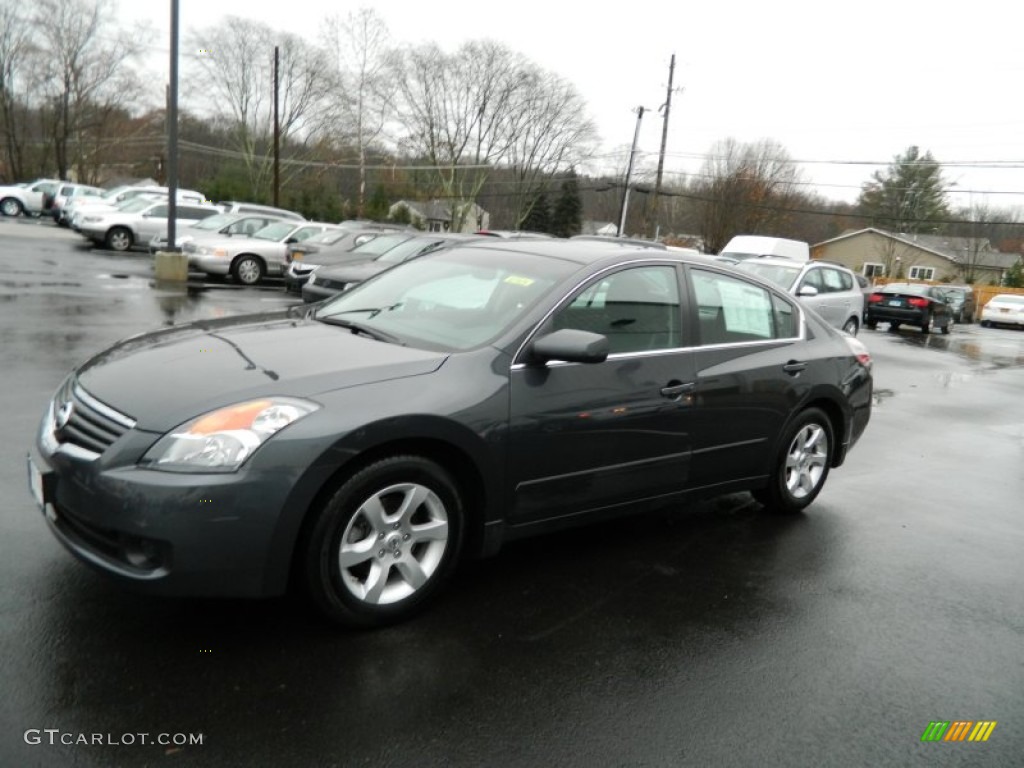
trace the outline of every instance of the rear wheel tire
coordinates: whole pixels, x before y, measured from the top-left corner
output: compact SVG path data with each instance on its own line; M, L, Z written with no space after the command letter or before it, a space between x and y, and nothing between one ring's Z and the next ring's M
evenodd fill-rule
M934 329L934 320L933 315L929 314L926 320L920 327L922 334L930 334Z
M132 246L134 242L133 235L129 229L122 227L115 227L107 232L105 239L106 246L111 250L121 252L129 250Z
M812 503L822 489L828 476L834 444L832 426L826 414L818 408L809 408L800 414L787 430L771 471L771 476L768 486L753 493L754 497L766 507L774 512L789 514L800 512Z
M894 332L898 330L900 326L900 322L890 322L889 329L889 330Z
M859 325L857 319L851 316L844 325L842 330L846 332L852 336L856 336L858 331Z
M953 317L949 317L946 324L942 326L940 330L943 335L949 335L954 325L954 321Z
M0 213L6 216L16 217L24 212L23 206L18 199L9 197L0 200Z
M421 456L401 455L382 459L356 472L334 493L318 513L298 554L303 559L306 591L321 614L332 622L353 627L381 626L408 619L428 603L452 575L460 553L463 536L463 502L456 482L443 467Z
M238 258L232 265L231 269L232 275L236 281L244 285L254 285L260 282L264 276L265 270L262 260L255 256L245 255Z
M876 330L877 328L877 322L875 321L866 321L865 323L865 327L871 330Z

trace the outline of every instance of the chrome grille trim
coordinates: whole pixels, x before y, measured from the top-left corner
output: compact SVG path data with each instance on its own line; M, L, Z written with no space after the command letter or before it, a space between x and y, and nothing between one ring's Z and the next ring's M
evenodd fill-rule
M73 378L69 378L58 392L51 407L51 413L54 417L63 404L71 402L72 406L70 417L64 425L58 429L56 421L51 421L51 428L54 439L59 445L58 450L90 460L97 458L118 439L135 426L136 421L96 399L83 389Z

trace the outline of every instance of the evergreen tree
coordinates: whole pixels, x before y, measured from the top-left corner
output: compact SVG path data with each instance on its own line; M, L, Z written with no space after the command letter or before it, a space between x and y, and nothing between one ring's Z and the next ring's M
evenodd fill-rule
M940 166L929 152L922 154L917 146L911 146L901 155L896 156L893 163L884 171L875 171L871 180L863 185L858 204L861 213L870 217L873 225L890 231L906 233L932 233L941 228L950 215Z
M523 230L535 232L551 233L551 207L547 197L546 193L542 192L537 198L526 217L521 226Z
M569 176L562 184L559 198L556 202L551 219L550 233L558 237L569 237L579 234L582 229L582 202L575 170L570 170Z
M365 210L365 217L373 221L383 221L387 220L391 203L387 192L382 185L376 186L372 195L366 203Z

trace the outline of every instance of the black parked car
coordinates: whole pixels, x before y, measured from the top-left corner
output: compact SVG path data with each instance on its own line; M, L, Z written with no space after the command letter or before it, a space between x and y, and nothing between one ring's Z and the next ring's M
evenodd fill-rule
M944 334L949 334L955 321L943 288L922 284L900 283L890 283L875 290L868 296L864 314L866 327L874 330L879 322L889 323L890 330L897 330L901 324L919 327L923 333L928 333L937 328Z
M301 289L303 300L307 303L317 302L335 295L388 269L409 260L467 240L479 240L483 235L477 234L449 234L435 233L413 237L396 245L375 258L350 261L333 266L327 265L316 268ZM348 255L354 255L359 251L354 251Z
M365 627L404 619L435 596L463 557L497 552L503 542L571 525L748 489L768 508L795 514L810 505L860 436L870 418L872 386L869 352L858 340L841 334L780 289L712 261L678 254L562 240L489 241L455 247L399 265L316 307L193 323L132 337L92 357L64 380L48 406L29 457L30 486L54 535L82 561L141 590L164 595L262 596L283 593L290 583L306 591L327 618Z

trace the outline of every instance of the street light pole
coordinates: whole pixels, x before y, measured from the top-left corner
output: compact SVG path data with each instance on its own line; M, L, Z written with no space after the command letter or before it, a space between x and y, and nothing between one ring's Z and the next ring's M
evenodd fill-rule
M642 118L645 111L645 107L641 106L637 108L637 119L634 137L628 163L627 171L625 179L625 187L621 206L618 236L623 238L625 229L631 180L634 164Z
M178 176L178 61L179 31L179 0L171 0L170 78L168 105L168 164L167 173L168 195L168 226L166 251L176 253L176 228Z

